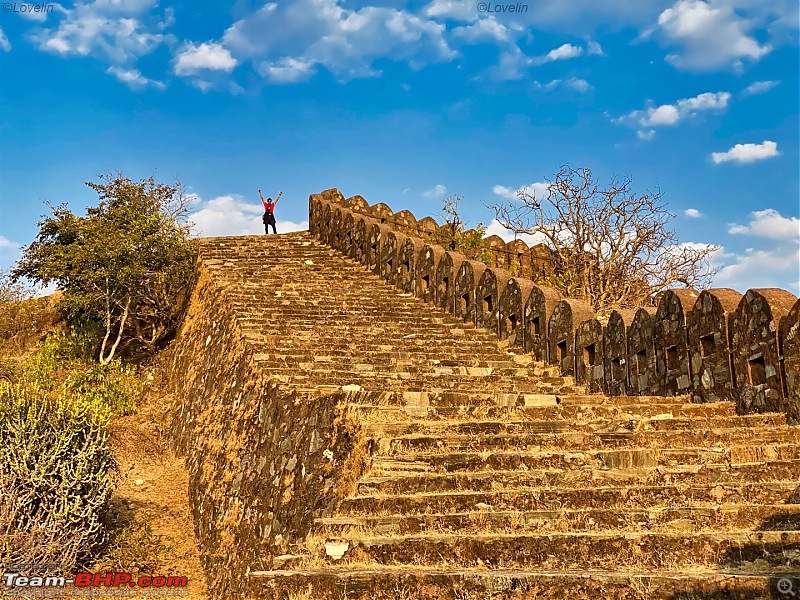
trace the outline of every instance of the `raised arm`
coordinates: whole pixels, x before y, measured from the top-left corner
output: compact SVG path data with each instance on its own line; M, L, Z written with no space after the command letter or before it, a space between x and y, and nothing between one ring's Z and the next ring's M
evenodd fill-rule
M263 204L266 211L266 202L263 197L261 189L258 189L258 193Z
M282 194L282 190L281 192L280 190L277 196L274 201L275 204L277 204L277 203L280 198Z

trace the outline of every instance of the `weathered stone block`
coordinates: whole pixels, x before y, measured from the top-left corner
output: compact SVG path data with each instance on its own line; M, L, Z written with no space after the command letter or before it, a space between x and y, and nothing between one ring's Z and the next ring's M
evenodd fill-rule
M603 326L598 319L592 318L579 323L575 333L575 349L576 381L587 386L590 392L602 392L605 386L604 377L604 345Z
M381 254L384 237L389 231L388 227L380 225L376 219L372 219L367 225L366 265L371 273L381 276L383 268Z
M392 220L394 228L401 232L412 236L416 234L416 227L417 221L413 214L408 209L403 209L394 214Z
M630 389L631 395L645 395L652 394L657 395L658 386L656 366L653 325L653 318L656 311L655 307L644 307L637 309L628 329L627 343L628 349L628 368Z
M319 238L319 234L322 220L322 196L319 194L309 194L309 232L315 237Z
M342 205L357 213L363 214L367 213L369 208L369 204L366 199L359 195L355 195L345 199L342 203Z
M800 299L793 306L785 317L781 318L779 325L779 346L783 360L783 371L784 393L787 404L787 416L795 423L800 422Z
M419 238L413 237L407 237L399 249L398 254L398 270L396 286L406 293L415 294L415 277L417 260L424 244Z
M383 237L384 241L382 245L381 253L382 269L382 276L389 284L396 285L399 270L398 252L406 239L406 235L390 229L387 234Z
M671 396L688 393L691 383L691 372L687 342L685 314L690 310L699 295L698 291L687 289L678 289L664 291L659 297L657 310L654 318L653 327L656 357L657 387L657 394Z
M515 277L532 279L533 272L530 249L524 241L517 239L508 242L505 248L508 259L508 269Z
M483 272L476 286L476 322L477 326L490 330L498 335L499 317L499 308L500 298L510 278L510 274L502 268L487 268Z
M436 278L438 266L445 253L443 248L434 244L425 244L419 253L415 271L415 295L427 303L436 304L436 295L437 291Z
M382 224L392 219L394 213L389 206L384 203L380 202L369 207L366 212L371 216L376 219Z
M355 236L356 232L355 217L354 213L348 209L343 209L342 230L342 237L340 242L341 246L341 251L348 257L354 260L357 254L357 249L355 245Z
M436 305L451 314L456 315L455 292L455 279L465 258L462 254L455 252L445 252L438 264L436 274Z
M738 389L737 409L740 413L759 412L785 412L788 408L783 392L778 344L777 326L781 318L786 317L797 299L793 294L777 288L749 289L741 300L736 310L729 318L729 333L735 384Z
M322 212L322 218L320 230L320 240L329 246L331 242L332 224L332 205L328 203L323 205Z
M632 395L628 369L629 365L628 352L627 331L634 318L635 310L618 309L612 311L603 331L603 345L605 376L605 390L607 394L613 396Z
M355 220L355 232L353 242L353 253L352 258L363 265L368 266L369 264L368 255L369 257L368 249L369 239L368 232L371 225L378 223L373 219L363 215L356 215Z
M333 248L341 252L343 248L343 241L344 237L343 226L343 210L341 206L333 205L331 213L331 232L329 245Z
M461 265L455 277L454 286L455 316L466 322L476 323L476 299L475 292L477 284L484 272L487 268L485 264L472 260L464 260Z
M320 196L327 202L332 204L345 205L345 199L342 193L336 188L331 188L320 192Z
M722 400L734 400L736 391L733 382L729 343L728 324L729 315L733 314L742 298L742 294L732 289L713 289L702 291L693 306L686 314L687 339L692 377L691 393L694 402L714 402Z
M574 299L562 299L557 304L548 322L548 356L550 364L559 365L563 375L575 375L575 333L578 326L581 322L594 318L594 312L588 304L580 300Z
M429 216L425 216L417 221L417 234L421 239L425 240L437 231L439 226L435 219Z
M511 346L524 348L524 318L525 308L534 285L531 281L514 277L509 279L500 297L498 321L498 335L501 340L507 340Z
M525 351L533 354L539 361L548 361L549 357L548 330L549 319L561 297L557 291L549 287L534 285L526 303L523 316L523 338Z
M503 239L496 235L491 235L483 238L484 247L488 249L492 255L488 265L490 267L498 267L506 269L508 261L505 251L506 242Z
M555 272L554 263L554 256L552 250L544 244L536 244L531 250L532 274L532 280L540 282L544 281Z

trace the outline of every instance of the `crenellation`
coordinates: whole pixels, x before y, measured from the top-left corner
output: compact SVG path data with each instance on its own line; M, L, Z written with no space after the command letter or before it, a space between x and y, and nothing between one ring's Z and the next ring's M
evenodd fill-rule
M779 324L779 346L782 362L782 375L784 386L784 393L787 403L787 415L796 423L800 422L800 300L797 300L785 317L781 318Z
M576 353L575 345L576 331L581 323L594 317L594 313L589 305L582 301L576 299L562 298L556 305L548 322L548 335L549 339L548 350L549 363L559 366L563 375L574 375L576 367L575 357Z
M433 244L424 244L418 256L415 269L415 295L425 302L431 304L438 305L437 296L438 287L437 284L437 273L440 262L445 255L445 250L440 246Z
M524 349L525 313L525 308L530 297L534 284L528 280L512 277L508 281L500 297L499 303L498 326L498 335L500 339L507 341L513 347Z
M466 257L459 253L455 252L445 252L438 264L436 274L436 306L451 314L456 315L456 304L455 281L457 275Z
M682 395L689 391L691 384L691 376L689 354L687 344L686 319L685 314L693 305L699 295L697 291L689 289L670 289L656 296L657 308L653 321L654 347L655 351L657 380L652 392L658 395Z
M531 353L537 360L548 362L550 355L549 350L548 331L549 321L556 306L561 299L560 294L555 290L545 286L533 285L529 296L524 308L523 321L523 338L525 351Z
M636 311L629 309L615 309L610 314L607 322L603 329L603 345L605 380L605 392L610 396L618 396L635 395L639 391L633 392L629 370L628 336L627 332L634 318Z
M500 299L510 278L510 274L504 269L496 267L485 269L477 283L475 294L476 301L475 305L476 321L477 326L499 334L499 317Z
M575 357L576 369L575 374L577 383L586 385L591 392L601 392L605 389L604 336L604 327L596 317L580 322L575 333Z
M775 288L749 289L740 301L735 312L729 316L729 327L734 379L738 390L737 399L739 412L781 412L787 409L782 379L778 343L778 326L780 319L788 315L797 298L787 291Z
M737 389L733 381L729 341L728 318L737 308L743 295L727 287L702 291L691 309L686 313L687 339L691 363L692 383L692 396L694 402L712 402L735 398Z
M628 375L632 395L658 395L659 387L657 377L654 338L654 316L656 311L656 307L641 307L636 310L627 332L628 360Z
M461 264L455 276L453 288L454 292L455 317L466 323L475 324L477 316L476 301L476 287L487 266L481 262L469 259L465 259Z

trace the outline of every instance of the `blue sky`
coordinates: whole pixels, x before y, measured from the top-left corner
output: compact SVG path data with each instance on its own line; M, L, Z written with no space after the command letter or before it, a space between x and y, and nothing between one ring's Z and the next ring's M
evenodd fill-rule
M438 0L408 3L322 0L165 3L152 0L100 0L84 3L4 4L0 24L0 268L8 268L35 236L45 200L80 210L98 199L84 183L109 170L135 178L180 179L196 197L193 208L198 231L206 236L262 232L257 188L269 195L284 191L277 213L279 231L306 228L308 194L331 187L422 216L439 214L443 195L463 194L462 211L470 223L481 221L502 234L485 205L511 197L519 187L541 184L564 164L590 168L603 184L615 175L633 177L636 191L661 186L682 243L718 245L716 286L739 288L776 286L800 292L798 5L797 0L569 0L508 3Z

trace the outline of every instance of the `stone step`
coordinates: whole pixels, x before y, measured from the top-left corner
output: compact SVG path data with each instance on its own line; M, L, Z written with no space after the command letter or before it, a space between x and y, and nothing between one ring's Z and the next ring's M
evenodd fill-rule
M664 466L749 463L758 461L791 460L800 458L800 444L786 444L744 445L714 448L631 448L578 451L553 449L549 450L521 450L493 451L408 453L401 459L378 456L372 460L373 470L389 473L408 472L454 472L496 469L505 470L609 468L650 468L660 465Z
M463 569L442 565L413 565L389 566L374 564L358 566L344 564L312 569L294 569L267 571L251 571L249 585L251 596L259 598L312 598L316 600L342 600L376 598L443 600L466 599L518 600L549 599L592 600L645 600L765 600L779 598L778 582L788 580L795 590L800 589L800 578L792 574L724 571L710 569L700 572L651 572L639 570L624 571L617 568L607 571L574 569L561 571L488 569L484 565Z
M768 429L745 428L741 427L703 430L653 431L636 431L614 423L604 431L573 431L538 433L463 434L445 433L440 435L412 434L379 438L378 451L388 455L407 454L419 452L460 452L506 450L534 448L548 449L553 448L590 450L612 446L617 448L624 447L638 448L642 447L679 449L685 447L706 447L710 448L738 444L800 444L800 430L786 425Z
M689 505L717 506L721 504L731 505L760 504L764 505L785 503L797 489L798 483L791 481L774 481L746 483L735 482L728 483L700 484L621 486L596 486L588 488L537 487L480 491L422 492L399 495L375 495L353 496L343 499L338 506L335 516L388 515L396 514L417 515L431 513L469 512L485 505L494 510L527 510L592 508L596 509L655 508Z
M785 415L776 413L757 414L715 417L659 418L631 418L615 419L607 417L602 419L580 420L575 419L563 420L531 419L488 420L476 418L464 420L412 420L371 423L367 430L370 434L377 437L413 435L428 435L438 437L456 434L485 435L537 433L587 432L593 433L626 428L632 431L660 433L705 430L745 428L785 428L786 424Z
M453 473L438 473L424 472L411 475L369 475L361 478L358 484L357 493L362 496L465 491L488 491L504 489L536 488L545 487L578 488L592 486L634 485L655 486L678 485L714 486L718 484L770 482L800 482L800 459L750 463L661 466L649 468L613 469L549 469L522 471L516 470L494 470ZM800 490L796 499L800 502Z
M350 544L342 559L350 564L373 563L389 565L446 564L452 567L468 568L483 565L491 569L520 569L534 563L540 569L617 569L634 568L645 570L709 569L714 567L733 568L758 561L762 570L793 569L794 574L800 572L800 531L783 531L674 533L633 531L629 532L521 534L496 534L474 531L467 535L429 534L401 536L348 536L340 539Z
M376 536L418 534L423 532L452 533L478 531L485 533L560 532L597 532L606 530L688 532L771 530L800 531L800 505L773 504L767 505L680 506L653 508L625 507L621 509L593 508L574 509L512 510L503 511L487 508L462 512L409 515L404 514L324 517L315 519L315 525L331 538L346 537L355 527L361 535Z

